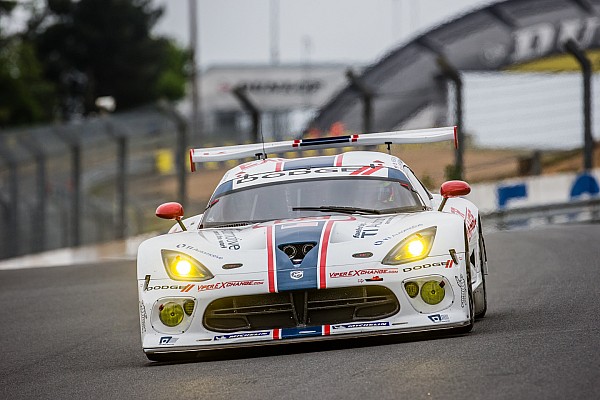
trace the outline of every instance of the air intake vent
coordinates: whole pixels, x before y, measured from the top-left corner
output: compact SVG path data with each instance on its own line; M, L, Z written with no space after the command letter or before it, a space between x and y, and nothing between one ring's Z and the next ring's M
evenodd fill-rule
M392 291L383 286L367 286L300 291L243 296L235 296L218 299L210 303L205 312L203 322L207 329L218 332L231 332L236 331L287 328L335 324L382 319L396 314L399 310L399 303Z
M316 246L316 242L307 242L303 243L291 243L279 245L278 248L286 254L290 259L293 263L298 264L302 261L307 254Z

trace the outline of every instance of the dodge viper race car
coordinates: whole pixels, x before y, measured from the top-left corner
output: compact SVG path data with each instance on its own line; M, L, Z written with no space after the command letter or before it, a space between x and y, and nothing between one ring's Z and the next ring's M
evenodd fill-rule
M448 128L367 134L190 150L192 170L198 163L257 157L228 171L215 190L203 214L183 219L183 207L177 203L167 203L157 207L157 216L177 221L169 233L144 241L139 248L137 262L140 319L143 350L150 360L164 360L176 356L193 356L204 350L439 330L462 333L472 330L475 318L484 316L487 307L485 290L486 254L477 207L462 197L470 192L468 184L459 180L443 183L440 194L431 194L402 160L386 153L367 151L351 151L329 156L290 159L268 158L266 153L342 147L454 140L456 146L456 129Z

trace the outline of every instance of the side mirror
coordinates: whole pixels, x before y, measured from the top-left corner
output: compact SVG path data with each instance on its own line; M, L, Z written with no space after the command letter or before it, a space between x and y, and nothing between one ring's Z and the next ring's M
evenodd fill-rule
M471 191L469 184L463 181L454 180L445 182L441 185L440 194L442 195L443 199L438 210L438 211L442 211L448 198L468 195Z
M181 220L184 215L184 210L182 205L176 202L169 202L161 204L157 209L155 213L157 217L165 219L176 220L179 225L183 231L187 230L183 224Z

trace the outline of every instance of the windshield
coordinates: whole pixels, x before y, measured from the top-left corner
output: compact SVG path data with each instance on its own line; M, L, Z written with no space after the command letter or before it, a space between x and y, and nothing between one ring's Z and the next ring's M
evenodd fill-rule
M313 216L354 213L372 213L376 214L422 210L423 206L417 194L405 184L387 179L353 177L349 178L297 180L283 181L273 184L252 187L229 192L212 200L204 214L203 227L209 227Z

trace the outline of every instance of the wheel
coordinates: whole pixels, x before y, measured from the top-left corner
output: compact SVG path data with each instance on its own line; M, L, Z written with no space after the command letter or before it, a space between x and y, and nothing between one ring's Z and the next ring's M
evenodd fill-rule
M467 263L466 273L467 275L466 281L469 309L469 323L465 326L453 329L453 333L462 334L470 332L473 328L475 319L474 306L474 299L471 282L471 273L469 251L467 234L465 228L464 238L465 236L465 256Z
M480 268L482 276L482 284L473 292L474 298L475 318L479 319L484 317L486 313L487 309L487 296L486 289L485 266L486 261L487 263L487 258L483 236L481 222L479 218L479 239L478 243L479 251L479 258Z

